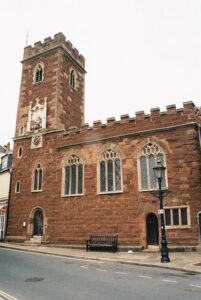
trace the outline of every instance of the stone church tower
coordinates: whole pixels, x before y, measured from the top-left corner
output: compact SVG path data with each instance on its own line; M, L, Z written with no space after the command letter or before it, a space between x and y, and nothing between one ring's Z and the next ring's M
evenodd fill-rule
M56 163L57 153L56 149L58 136L61 136L70 127L80 127L84 121L84 96L85 70L85 59L72 45L65 37L62 33L57 33L53 39L49 37L42 42L37 42L33 46L27 46L24 50L24 54L22 62L22 73L19 102L18 106L14 144L13 185L11 191L10 211L8 225L8 235L15 236L19 235L32 236L34 229L34 215L37 210L44 210L42 220L44 227L43 232L44 238L48 234L46 213L48 213L50 219L54 213L52 207L56 203L51 199L54 199L55 182L50 182L49 178L53 173L57 178L55 163ZM47 191L44 187L48 181L51 186ZM34 180L35 172L38 172L38 182ZM42 172L46 172L46 178L41 176ZM50 166L48 175L46 170L48 165ZM18 229L16 223L20 224Z
M152 108L149 115L142 111L136 112L134 118L127 115L120 116L120 121L111 116L104 124L99 120L93 122L93 126L84 123L84 90L85 62L83 58L61 32L52 38L46 38L43 43L39 42L25 48L22 64L22 76L14 142L12 180L6 241L46 242L58 244L79 245L84 246L90 235L118 236L118 247L130 249L140 249L152 246L160 247L161 229L160 213L164 214L167 233L168 244L174 246L195 246L201 243L201 111L190 101L184 102L182 108L177 109L175 105L168 105L162 113L159 108ZM165 193L164 210L159 211L158 186L154 172L158 159L165 167L163 187Z
M22 76L16 126L16 132L15 137L26 136L38 132L46 132L64 130L71 126L80 126L84 121L84 88L85 62L84 58L72 45L61 32L54 36L54 39L46 38L43 43L37 41L33 47L29 46L24 49L24 55L22 63Z

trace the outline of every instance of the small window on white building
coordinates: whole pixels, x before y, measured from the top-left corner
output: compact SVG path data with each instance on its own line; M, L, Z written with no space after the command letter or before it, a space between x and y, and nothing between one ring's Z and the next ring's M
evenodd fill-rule
M2 169L6 169L8 166L8 155L7 155L1 158L1 165Z

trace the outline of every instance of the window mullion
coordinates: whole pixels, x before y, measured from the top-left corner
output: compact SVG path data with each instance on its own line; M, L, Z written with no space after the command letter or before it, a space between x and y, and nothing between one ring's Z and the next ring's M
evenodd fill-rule
M155 159L155 167L157 164L157 155L154 155ZM159 189L158 181L157 179L156 186L157 184L157 189Z
M149 156L146 156L146 161L147 175L147 179L148 189L150 189L150 177L149 162Z
M108 162L106 159L105 164L105 182L106 190L108 193Z
M76 176L75 189L77 195L78 193L78 164L76 164Z
M178 208L179 222L179 226L182 225L182 224L181 219L182 221L181 216L181 210L182 209Z
M171 222L171 226L173 226L173 209L170 209L170 216Z
M36 173L37 175L36 178L37 176L36 181L36 189L39 190L39 172L37 167L37 172Z
M115 171L115 161L113 158L112 162L113 166L113 191L117 190L116 189L116 184Z
M70 165L69 168L69 194L70 196L72 191L71 188L72 172L72 165Z

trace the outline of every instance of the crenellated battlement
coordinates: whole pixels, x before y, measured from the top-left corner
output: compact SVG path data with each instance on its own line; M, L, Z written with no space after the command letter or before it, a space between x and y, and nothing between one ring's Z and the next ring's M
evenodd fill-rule
M76 48L74 48L71 42L67 40L66 39L65 35L62 33L59 33L55 34L53 39L50 37L45 38L43 42L39 41L35 43L33 47L30 45L24 48L24 53L23 60L26 60L43 53L59 47L62 47L66 53L72 57L75 60L84 68L85 64L85 60L83 56L79 52Z
M91 131L103 128L110 128L114 126L122 126L123 124L127 124L129 129L129 124L133 124L139 130L146 129L144 130L165 126L171 126L188 123L193 121L197 122L201 124L201 110L195 106L193 102L189 101L187 102L183 102L183 108L177 109L175 104L166 106L166 111L160 111L160 108L158 107L150 109L150 114L147 114L143 111L137 111L134 117L131 117L127 114L121 115L119 120L117 120L113 117L107 118L106 123L102 123L100 119L93 122L93 126L90 127L88 123L82 125L80 128L76 127L70 127L66 133L68 135L74 134L82 132Z

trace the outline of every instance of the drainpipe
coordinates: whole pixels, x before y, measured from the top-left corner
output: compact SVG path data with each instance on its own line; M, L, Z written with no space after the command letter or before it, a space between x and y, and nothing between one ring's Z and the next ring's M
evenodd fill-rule
M5 242L7 234L7 230L9 218L9 214L10 200L11 191L12 181L12 166L9 171L10 175L10 183L8 197L7 210L6 217L5 232L3 241Z

